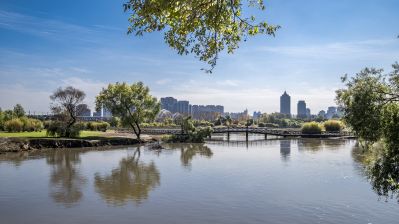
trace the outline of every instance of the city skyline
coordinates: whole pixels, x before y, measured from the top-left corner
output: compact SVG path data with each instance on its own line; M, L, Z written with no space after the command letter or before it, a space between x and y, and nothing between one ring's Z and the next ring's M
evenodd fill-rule
M276 38L264 37L255 37L241 44L239 49L232 56L223 52L212 75L206 74L200 69L207 66L191 56L179 56L165 44L161 32L137 37L126 35L128 14L124 13L121 4L102 0L96 1L97 11L91 12L83 9L91 7L91 3L73 0L64 2L63 7L58 7L50 1L44 0L39 5L33 1L18 2L5 0L0 3L0 78L0 96L0 107L9 108L19 102L29 110L47 112L50 101L49 96L57 87L71 85L88 93L86 102L93 111L95 95L109 83L142 81L151 88L151 93L159 98L168 95L202 104L221 104L225 106L226 111L241 111L246 108L250 111L260 110L269 113L279 111L278 98L283 90L297 94L290 99L294 103L304 98L315 112L334 104L335 90L342 87L340 76L347 74L352 75L365 67L383 68L389 71L390 65L396 60L399 47L398 32L391 27L399 27L398 3L394 1L351 1L344 4L340 1L296 1L284 2L276 0L266 1L267 10L265 15L256 15L282 27L276 34ZM337 11L342 12L339 18L334 16Z

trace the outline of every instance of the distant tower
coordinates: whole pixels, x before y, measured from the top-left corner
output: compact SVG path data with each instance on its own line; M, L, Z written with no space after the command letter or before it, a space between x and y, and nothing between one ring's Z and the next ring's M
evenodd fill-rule
M286 93L286 90L283 95L280 98L280 113L283 114L290 116L291 114L291 100L290 96Z
M306 118L307 116L307 111L306 104L304 100L300 100L299 102L298 100L297 109L297 117L300 118Z

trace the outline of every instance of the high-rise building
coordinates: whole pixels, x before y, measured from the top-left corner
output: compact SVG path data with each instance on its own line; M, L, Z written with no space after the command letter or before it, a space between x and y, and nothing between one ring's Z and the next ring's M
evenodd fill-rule
M299 102L298 100L297 109L297 117L300 118L306 118L307 116L307 111L306 104L304 100L300 100Z
M177 112L184 115L188 115L190 114L190 110L189 101L178 101L177 104Z
M310 108L306 108L306 116L307 118L311 118L311 112Z
M172 97L163 97L165 98L161 98L161 109L164 109L170 111L171 113L175 113L178 112L177 109L177 99L176 99Z
M286 115L290 116L291 114L291 100L290 96L286 93L286 90L283 95L280 98L280 113Z

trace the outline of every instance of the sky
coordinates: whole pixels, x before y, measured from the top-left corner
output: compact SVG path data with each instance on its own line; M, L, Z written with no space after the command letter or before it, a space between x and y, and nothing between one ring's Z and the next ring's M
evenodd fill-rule
M191 55L181 56L164 43L163 33L146 34L141 37L126 34L129 14L124 12L122 6L125 1L119 0L101 0L91 1L71 0L65 1L43 0L1 0L0 5L0 108L8 109L19 103L32 113L44 113L49 111L50 101L49 97L55 89L71 85L85 91L87 95L85 102L93 109L96 94L109 83L142 81L149 86L153 95L159 97L171 96L181 100L189 100L191 104L220 104L225 106L225 112L239 112L245 109L270 113L279 111L279 97L285 90L291 97L291 111L296 114L296 104L298 100L305 100L313 114L335 104L335 90L343 87L339 78L345 74L352 75L366 67L382 68L389 72L392 64L399 59L399 0L393 0L265 0L266 10L262 12L248 11L255 14L257 18L282 27L274 37L262 36L251 37L232 54L222 53L213 74L207 74L200 70L207 66Z

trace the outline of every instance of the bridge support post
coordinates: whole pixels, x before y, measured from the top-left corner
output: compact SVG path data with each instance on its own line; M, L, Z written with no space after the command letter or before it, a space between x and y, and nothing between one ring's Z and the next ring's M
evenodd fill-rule
M227 141L230 141L230 132L228 130L227 135Z
M246 132L246 142L248 142L248 138L249 134L248 131L248 127L247 125Z
M267 140L267 133L264 134L264 139Z

